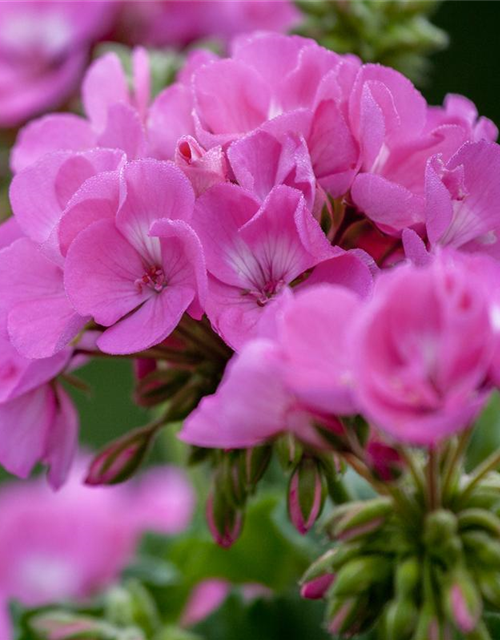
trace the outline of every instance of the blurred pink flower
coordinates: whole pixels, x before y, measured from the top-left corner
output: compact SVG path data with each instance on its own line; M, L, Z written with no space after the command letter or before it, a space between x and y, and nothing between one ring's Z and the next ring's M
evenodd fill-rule
M15 127L48 109L59 106L76 88L87 63L91 45L104 35L111 25L114 12L118 5L112 2L89 2L45 0L20 2L4 0L0 4L0 127Z
M82 484L81 474L83 465L78 465L65 487L55 494L43 482L7 483L0 488L0 508L3 514L0 524L0 595L5 607L8 600L14 598L27 606L38 606L62 600L84 600L111 584L131 559L140 537L147 530L168 534L177 533L188 525L194 508L194 492L183 471L173 467L157 468L146 472L139 480L121 487L107 488L91 488Z

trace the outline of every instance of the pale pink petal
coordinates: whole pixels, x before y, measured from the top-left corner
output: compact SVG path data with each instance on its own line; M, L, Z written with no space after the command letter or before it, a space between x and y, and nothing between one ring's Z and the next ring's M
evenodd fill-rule
M156 97L149 110L147 128L149 140L150 154L155 157L162 160L173 160L177 142L182 136L194 134L194 124L192 116L193 104L193 99L190 87L177 83L165 89Z
M108 120L108 110L111 105L121 102L129 104L130 98L126 78L120 61L117 55L113 53L108 53L99 58L89 67L82 86L82 98L85 110L96 132L102 132Z
M64 281L67 294L76 310L83 316L91 316L100 324L108 327L146 301L152 292L146 288L138 287L136 281L141 279L147 269L138 253L116 228L113 221L105 219L93 224L79 234L70 247L66 259Z
M380 176L373 174L361 174L356 177L352 187L351 194L355 205L372 220L383 231L390 234L398 234L405 228L424 223L424 198L416 195L400 185L391 182Z
M55 391L56 408L54 417L48 433L43 459L43 462L49 466L47 477L50 485L53 489L59 489L66 481L77 451L79 421L76 409L71 399L60 385Z
M149 232L152 223L156 220L162 218L178 219L189 221L192 216L194 207L194 194L189 181L181 171L171 163L159 161L152 159L145 159L127 165L123 170L123 192L121 196L121 204L117 217L117 227L144 258L149 257L156 262L159 258L158 253L159 244L157 240L150 237Z
M54 114L45 116L26 125L19 133L11 154L11 168L15 174L38 160L47 153L64 150L81 151L96 146L95 135L87 121L81 117L71 114Z
M291 401L282 381L282 361L280 352L273 343L265 340L256 340L249 343L242 352L229 363L221 383L215 395L205 397L194 412L187 418L179 435L180 440L203 447L214 447L227 449L252 447L261 444L286 428L286 413Z
M138 352L149 348L163 341L173 331L192 302L194 297L194 292L193 288L174 285L166 288L160 293L149 298L140 308L105 331L99 339L97 344L102 351L113 354L125 354Z
M196 109L205 131L220 134L238 135L250 131L258 126L267 118L270 105L270 90L256 71L246 64L230 59L225 59L200 68L195 75L193 81Z
M125 152L129 160L142 157L146 154L146 145L145 132L138 112L131 106L125 103L117 103L109 106L108 113L108 118L105 126L98 138L98 145L102 147L114 148L122 150Z
M45 385L8 402L0 405L0 464L12 474L25 478L29 475L34 465L41 460L44 454L47 435L53 420L56 407L54 393L50 386Z
M142 47L137 47L133 49L132 58L133 83L134 89L134 104L142 120L145 121L147 115L148 107L151 95L151 80L149 56L147 50Z

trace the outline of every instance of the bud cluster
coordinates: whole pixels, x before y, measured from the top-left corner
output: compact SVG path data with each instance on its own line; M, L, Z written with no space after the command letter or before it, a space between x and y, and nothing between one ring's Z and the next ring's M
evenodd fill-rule
M301 595L306 598L327 600L326 625L329 631L347 639L375 627L385 640L439 640L458 637L473 640L489 640L491 636L482 618L484 611L500 608L500 475L494 472L480 479L478 474L466 479L461 486L442 486L441 507L429 510L428 498L418 485L407 480L403 491L361 502L351 502L335 507L324 524L324 530L336 544L311 565L301 581Z

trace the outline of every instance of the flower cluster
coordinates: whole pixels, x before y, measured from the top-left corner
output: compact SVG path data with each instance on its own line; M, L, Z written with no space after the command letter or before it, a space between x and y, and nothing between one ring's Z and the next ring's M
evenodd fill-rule
M319 516L327 489L334 499L342 502L339 455L392 500L374 520L345 511L338 537L350 537L401 528L401 513L430 537L450 520L449 537L465 547L464 526L463 511L495 461L463 491L454 475L464 444L442 450L442 443L469 429L500 379L499 306L500 148L495 142L498 129L465 98L450 94L442 107L430 107L408 79L392 69L331 52L304 38L259 33L234 39L228 58L200 50L191 55L174 83L152 98L148 54L140 47L133 52L131 79L112 52L97 60L88 70L82 86L83 115L53 114L32 122L20 132L11 159L14 174L10 194L15 219L0 227L0 337L10 358L2 371L6 390L0 397L0 463L24 476L37 461L48 463L53 486L63 483L76 443L76 416L59 380L91 356L129 356L137 361L137 402L162 409L153 423L114 442L92 462L87 483L116 483L133 474L156 432L167 423L186 419L180 438L194 446L193 458L208 457L216 467L213 491L206 506L210 530L221 546L230 546L241 530L246 502L267 468L274 448L290 473L289 513L298 530L305 534ZM392 589L361 617L362 599L372 596L371 574L392 580L394 561L369 556L373 567L355 598L336 581L330 594L330 630L352 635L373 623L393 595ZM480 606L471 614L449 566L435 568L430 550L429 571L442 571L450 588L451 605L438 610L437 626L470 632L479 625ZM407 457L412 445L428 451L429 496L424 495L420 466ZM410 467L416 489L405 494L391 484ZM332 585L332 571L313 576L312 593L324 593ZM421 524L442 505L445 524ZM429 588L419 606L424 609L435 593ZM367 556L364 546L349 559ZM442 492L436 478L444 472ZM401 511L394 525L394 504ZM45 417L34 424L35 411Z
M154 46L182 47L199 38L212 38L223 43L236 34L259 29L268 29L282 32L297 23L300 13L289 0L252 0L215 2L209 1L150 0L146 2L131 0L95 0L91 2L48 0L20 3L15 0L3 0L0 5L0 128L18 127L30 118L62 104L72 96L85 71L92 46L102 40L132 43L137 42Z

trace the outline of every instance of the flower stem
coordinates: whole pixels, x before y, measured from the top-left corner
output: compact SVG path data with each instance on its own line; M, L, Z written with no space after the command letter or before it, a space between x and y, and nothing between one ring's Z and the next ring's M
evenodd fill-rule
M439 482L439 456L436 448L433 447L428 450L428 461L426 470L427 474L428 503L428 507L431 512L437 509L441 506L441 498Z
M486 475L500 466L500 451L496 451L487 458L476 468L469 481L464 488L461 496L462 500L468 498L475 487Z

